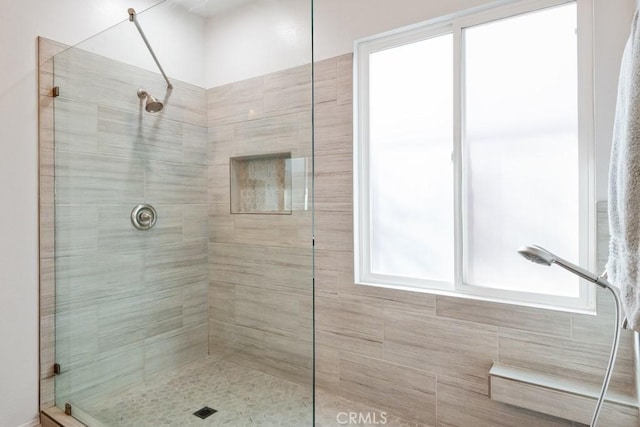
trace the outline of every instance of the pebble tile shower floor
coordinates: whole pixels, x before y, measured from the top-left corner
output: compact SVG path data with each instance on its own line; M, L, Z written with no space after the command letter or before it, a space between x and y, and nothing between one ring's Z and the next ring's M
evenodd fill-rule
M82 408L106 426L131 427L158 427L209 426L248 427L252 426L297 427L312 426L312 399L310 387L299 385L253 370L238 365L229 361L207 357L186 366L174 372L158 378L120 394L89 405ZM342 412L382 412L320 391L316 394L316 426L323 427L345 425L338 422L337 415ZM423 426L386 414L386 426L417 427ZM205 419L201 419L192 414L205 406L217 409L216 413Z

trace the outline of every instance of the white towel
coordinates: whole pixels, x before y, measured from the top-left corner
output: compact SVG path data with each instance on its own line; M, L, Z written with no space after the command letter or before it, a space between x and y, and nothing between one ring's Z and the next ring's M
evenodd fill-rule
M608 278L611 283L620 288L627 319L631 328L640 332L640 30L638 26L638 10L633 19L632 30L623 55L620 72L611 157L609 183L609 224L610 230L609 257L607 265Z

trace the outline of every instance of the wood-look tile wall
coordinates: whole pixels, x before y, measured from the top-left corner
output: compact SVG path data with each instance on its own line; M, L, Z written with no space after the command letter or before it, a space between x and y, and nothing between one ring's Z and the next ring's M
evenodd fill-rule
M209 351L215 357L228 357L236 362L267 373L310 386L312 378L312 274L311 155L312 151L311 104L311 66L304 66L292 69L207 90L209 135ZM291 214L279 215L264 213L232 213L230 190L239 185L230 186L230 158L278 155L290 152L290 176L283 180L290 182ZM332 94L325 94L335 100L335 75ZM279 197L277 191L271 191L271 197ZM246 189L235 189L236 194Z
M200 89L178 83L164 112L159 115L140 114L136 91L139 85L161 98L165 88L158 76L137 70L113 68L114 64L96 56L81 59L90 69L78 68L73 51L57 67L62 96L56 102L56 113L76 118L68 128L55 128L59 183L57 210L53 203L53 127L41 126L41 165L42 407L53 403L53 364L54 274L60 281L59 321L67 324L68 336L59 337L63 348L73 341L75 350L62 364L74 367L74 377L58 380L87 384L97 393L107 377L123 387L169 367L195 359L209 353L294 381L310 384L312 361L312 262L310 201L311 141L311 68L306 66L207 90L205 103ZM353 281L352 169L352 56L346 55L316 63L315 170L315 235L316 383L318 387L428 425L466 426L572 425L565 421L488 400L487 373L493 361L600 382L608 353L613 315L609 296L601 291L597 317L355 285ZM229 158L284 152L301 161L292 181L292 215L230 214ZM630 333L625 332L611 388L631 394L635 386ZM153 233L139 233L130 228L127 215L132 205L146 200L159 207L159 223ZM43 122L53 123L53 107L48 91L52 85L51 66L41 67L41 113ZM95 81L97 71L114 70L108 86ZM606 240L604 209L599 207L600 243ZM103 166L111 172L95 178L91 172ZM616 425L615 419L602 419L603 425ZM65 86L65 79L74 78L74 85ZM54 217L58 233L54 248ZM45 48L57 54L54 43Z
M487 375L493 361L600 383L604 374L612 336L613 310L611 297L605 291L598 291L598 316L584 315L365 286L354 285L353 278L352 195L352 56L346 55L323 62L317 69L317 92L322 97L316 108L315 124L316 204L316 379L319 387L427 425L470 426L571 425L571 422L491 401L488 397ZM611 388L629 394L634 394L635 383L631 333L625 330ZM606 205L598 206L599 245L599 259L601 269L605 260L608 234L606 228ZM609 410L601 418L602 425L622 425Z
M56 377L56 401L64 404L70 397L76 403L134 385L155 374L203 357L207 354L208 329L208 247L206 90L177 81L161 113L151 114L144 111L136 93L141 87L160 99L165 99L166 85L159 75L74 48L60 52L55 43L41 39L41 57L50 58L41 69L41 261L43 362L42 373L45 380L41 407L53 405L53 361L62 364L62 374ZM134 229L130 220L131 211L138 203L150 203L157 209L158 219L155 228L145 232ZM60 87L60 96L53 101L50 91L53 85ZM53 177L55 173L55 205Z

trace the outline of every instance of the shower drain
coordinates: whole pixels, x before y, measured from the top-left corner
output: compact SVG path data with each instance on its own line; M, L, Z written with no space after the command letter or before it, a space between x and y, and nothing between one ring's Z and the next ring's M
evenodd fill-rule
M192 414L202 419L205 419L210 416L217 412L218 411L209 407L206 406L201 409L197 411Z

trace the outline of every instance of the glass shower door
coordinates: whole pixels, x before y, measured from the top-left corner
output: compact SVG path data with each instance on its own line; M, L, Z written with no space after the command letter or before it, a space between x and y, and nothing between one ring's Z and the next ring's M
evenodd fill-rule
M205 87L173 78L175 66L188 67L160 47L157 52L161 61L169 57L166 70L174 86L170 91L154 65L136 60L150 55L132 23L125 21L53 57L55 85L59 94L54 100L55 129L54 162L55 186L56 363L61 367L55 382L55 404L88 425L187 425L204 417L206 425L311 425L313 421L313 385L312 94L311 53L309 62ZM138 15L151 43L163 39L162 29L175 20L216 19L196 17L176 2L168 0ZM138 98L140 88L162 103L160 111L145 108L147 100ZM150 221L149 211L155 215L153 228L136 227L135 220ZM274 2L275 13L285 13L286 3ZM310 4L295 12L310 19ZM268 16L259 12L266 25L273 25ZM252 7L237 13L255 13Z

